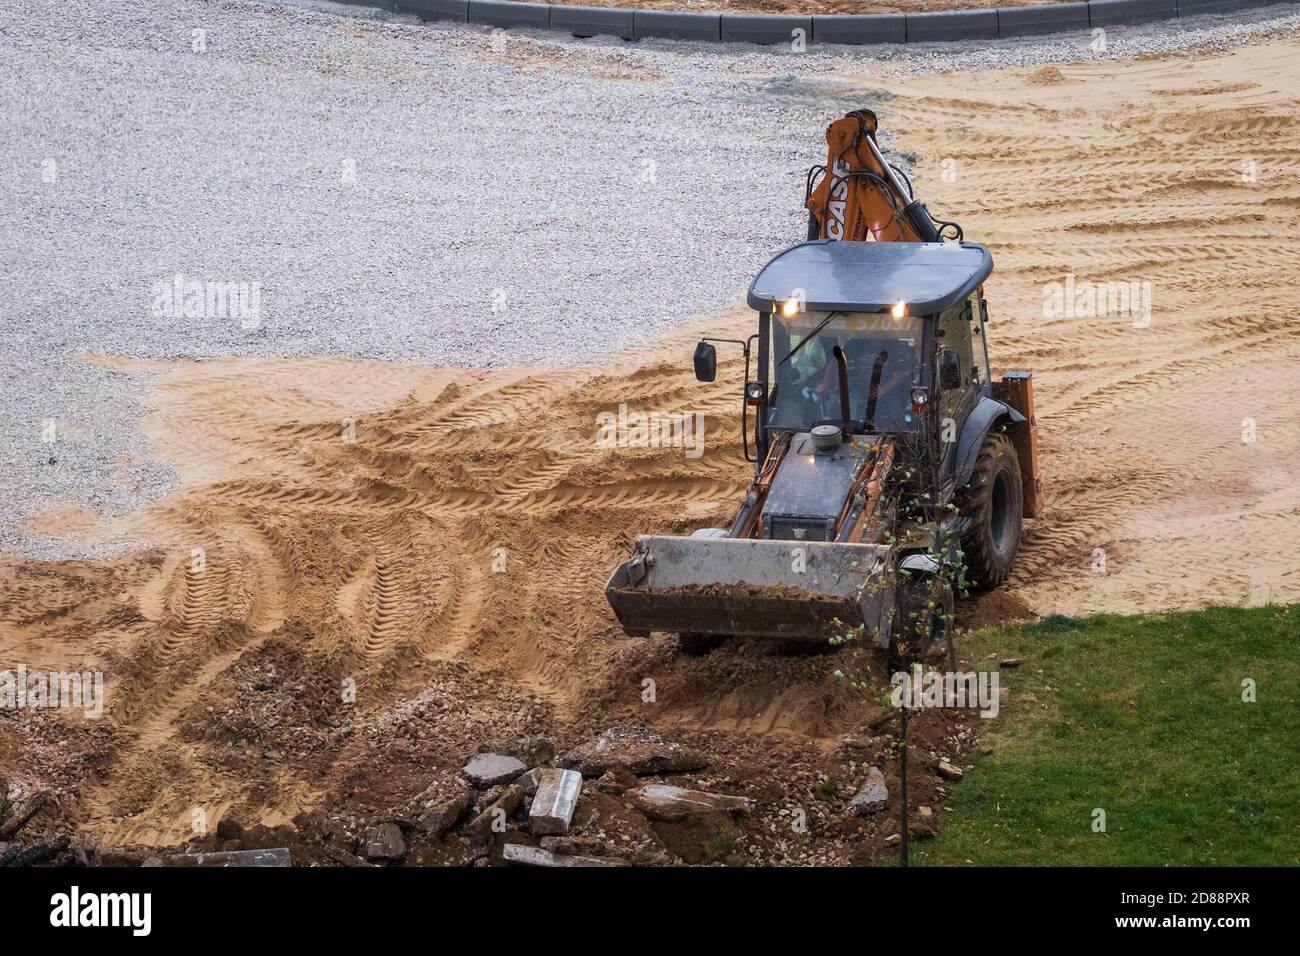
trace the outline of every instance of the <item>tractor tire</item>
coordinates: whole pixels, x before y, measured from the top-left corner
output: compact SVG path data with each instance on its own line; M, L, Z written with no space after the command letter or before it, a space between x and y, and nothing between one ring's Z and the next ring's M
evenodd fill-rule
M991 432L986 435L969 482L959 495L960 514L972 522L961 540L967 585L978 590L987 590L1002 584L1008 576L1018 550L1022 532L1023 510L1021 474L1014 446L1004 433Z
M718 635L695 633L678 633L678 649L687 656L703 656L720 646L727 638L722 635Z

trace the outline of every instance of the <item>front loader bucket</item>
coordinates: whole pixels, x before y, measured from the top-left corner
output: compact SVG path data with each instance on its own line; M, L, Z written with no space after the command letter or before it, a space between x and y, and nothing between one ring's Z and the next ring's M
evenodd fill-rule
M715 537L639 536L632 557L617 568L607 583L605 594L626 633L643 635L652 631L822 640L860 626L887 647L893 603L890 548L879 545Z

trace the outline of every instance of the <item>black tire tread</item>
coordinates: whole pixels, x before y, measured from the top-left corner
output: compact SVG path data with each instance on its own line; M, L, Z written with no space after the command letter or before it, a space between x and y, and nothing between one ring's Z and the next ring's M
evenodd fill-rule
M960 514L972 521L960 544L964 557L967 585L976 590L987 590L1001 585L1009 574L1011 562L1003 566L997 557L989 528L990 511L992 504L993 479L1001 460L1005 458L1014 478L1013 484L1019 496L1019 466L1014 447L1006 434L991 431L985 437L969 481L959 496Z

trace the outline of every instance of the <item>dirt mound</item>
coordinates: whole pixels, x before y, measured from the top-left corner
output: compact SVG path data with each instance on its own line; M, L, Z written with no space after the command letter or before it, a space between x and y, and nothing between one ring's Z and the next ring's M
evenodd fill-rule
M383 379L385 408L324 405L317 396L338 364L233 360L182 364L163 372L150 433L191 482L170 498L94 534L151 538L159 547L101 563L6 563L13 584L4 599L7 650L64 667L71 648L79 666L104 669L111 689L107 717L97 723L21 713L5 727L60 762L23 761L67 795L54 819L110 846L179 844L229 814L272 830L317 807L367 820L424 790L434 768L457 767L485 741L547 733L565 748L616 723L655 723L704 750L713 776L733 767L756 790L818 787L834 776L850 788L856 769L827 753L878 706L834 676L829 658L776 643L734 641L702 659L681 656L672 637L633 641L622 635L601 593L607 576L643 529L680 533L729 521L748 481L729 365L714 386L698 386L688 372L650 356L606 377L570 372L467 373L453 382L426 370L354 366L347 380ZM603 448L596 443L596 414L625 402L704 413L706 455L694 460L681 447ZM800 757L770 764L771 734L788 735ZM873 666L869 651L837 654L835 666ZM239 415L216 391L246 396Z

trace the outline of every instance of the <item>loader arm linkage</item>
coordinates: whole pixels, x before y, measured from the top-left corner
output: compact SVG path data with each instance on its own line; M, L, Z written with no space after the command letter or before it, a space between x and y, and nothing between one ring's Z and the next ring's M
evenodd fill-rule
M859 241L937 242L946 239L962 239L958 224L933 220L923 203L913 198L910 185L903 173L887 162L875 139L878 124L875 114L868 110L857 110L830 124L826 136L829 151L826 165L810 169L805 206L811 211L808 238Z

